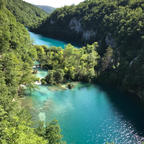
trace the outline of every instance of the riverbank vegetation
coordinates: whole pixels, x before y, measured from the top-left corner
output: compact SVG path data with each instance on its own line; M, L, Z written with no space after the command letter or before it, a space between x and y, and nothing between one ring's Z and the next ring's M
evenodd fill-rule
M72 45L68 44L65 49L63 49L59 47L51 47L49 48L40 46L36 46L36 48L38 52L39 61L42 68L48 70L48 74L45 79L42 80L42 83L53 84L57 84L66 82L71 81L82 81L89 82L93 81L95 77L97 74L95 71L95 69L98 64L98 60L100 57L96 51L98 44L96 43L92 44L94 45L89 45L80 49L74 48Z
M56 121L51 122L53 123L47 124L45 128L44 125L40 125L40 128L32 128L31 116L23 109L20 106L17 102L17 99L22 91L22 87L24 84L28 88L33 88L34 83L35 79L34 75L32 73L32 67L35 60L37 56L30 39L28 32L24 26L16 21L15 17L12 14L5 6L7 1L3 0L0 0L0 143L3 144L58 144L62 144L61 138L60 129ZM41 131L39 130L41 127Z
M99 46L97 42L96 42L91 45L88 45L79 49L74 47L70 44L69 44L63 49L59 47L52 47L48 48L45 46L35 46L36 50L38 54L38 60L42 69L44 69L48 70L48 74L42 81L43 84L49 84L53 85L63 83L74 81L89 82L95 82L98 78L102 72L110 66L112 67L116 67L112 61L113 51L111 47L107 47L105 54L101 57L97 51L99 50Z

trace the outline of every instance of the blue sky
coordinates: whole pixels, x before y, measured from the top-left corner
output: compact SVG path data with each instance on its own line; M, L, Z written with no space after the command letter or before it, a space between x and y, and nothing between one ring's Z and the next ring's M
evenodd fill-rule
M23 0L25 1L33 4L40 5L44 5L51 6L56 8L61 7L65 5L68 5L77 4L85 0Z

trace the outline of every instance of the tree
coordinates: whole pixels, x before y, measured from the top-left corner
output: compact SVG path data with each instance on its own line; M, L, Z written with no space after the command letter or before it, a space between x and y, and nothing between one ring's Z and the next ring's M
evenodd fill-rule
M55 81L57 82L55 83L62 83L64 80L64 73L63 69L58 69L55 71L54 72L53 76Z
M61 132L60 127L58 124L58 121L57 120L53 120L52 122L46 124L46 125L45 127L43 122L40 122L38 128L36 129L36 133L40 136L41 136L47 140L48 142L48 144L67 144L63 141L62 140L62 136L60 132Z
M47 139L49 143L50 144L63 144L65 143L61 141L62 137L62 135L60 133L60 129L59 125L58 125L56 120L55 120L51 122L46 126L45 131L45 139Z
M111 47L108 47L106 50L106 52L103 57L102 60L102 71L104 71L109 67L112 62L113 50Z

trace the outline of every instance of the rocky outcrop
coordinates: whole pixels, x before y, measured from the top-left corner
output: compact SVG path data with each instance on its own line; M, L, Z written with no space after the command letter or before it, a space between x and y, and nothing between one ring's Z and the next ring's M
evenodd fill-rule
M81 20L79 18L79 20L74 17L74 18L71 19L69 23L69 27L70 29L75 31L77 33L81 33L82 35L82 39L87 41L91 39L89 38L95 37L96 36L96 32L92 30L84 30L84 29L81 24Z
M50 23L50 24L54 24L55 23L51 18Z
M82 38L87 41L91 39L89 38L91 38L96 36L96 32L95 32L92 30L85 30L87 31L83 31Z
M74 16L74 19L73 17L69 23L69 26L71 30L73 30L78 33L82 32L82 30L83 30L81 25L80 20L77 20Z

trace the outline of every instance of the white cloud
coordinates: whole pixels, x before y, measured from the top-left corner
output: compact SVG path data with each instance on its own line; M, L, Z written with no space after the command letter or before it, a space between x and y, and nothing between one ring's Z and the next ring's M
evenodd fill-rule
M25 1L33 4L40 5L44 5L51 6L56 8L61 7L66 5L79 4L81 2L85 0L23 0Z

